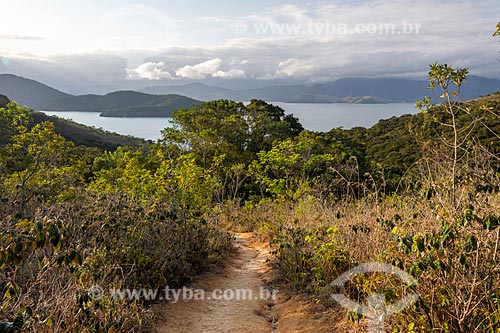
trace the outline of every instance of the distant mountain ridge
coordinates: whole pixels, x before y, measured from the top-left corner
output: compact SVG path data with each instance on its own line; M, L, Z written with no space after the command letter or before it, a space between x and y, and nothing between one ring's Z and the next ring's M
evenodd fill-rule
M154 86L145 89L141 92L133 91L119 91L101 95L74 95L62 92L39 82L10 74L0 74L0 93L21 104L37 110L60 111L78 111L101 112L101 116L114 117L169 117L176 109L189 107L206 101L220 99L228 99L240 101L248 101L252 99L260 99L273 102L308 103L352 103L369 104L413 102L427 96L432 96L432 92L428 90L426 81L395 78L346 78L327 83L311 85L293 85L273 86L243 90L237 90L208 85L198 82L176 86ZM471 99L500 91L500 80L469 76L461 91L461 99Z
M237 91L229 89L214 86L210 86L199 82L195 82L184 85L174 86L155 86L140 90L145 93L161 95L166 93L163 91L168 91L167 94L178 94L190 97L199 100L207 101L221 99L228 99L239 100L242 96L239 95ZM228 98L228 96L236 97L238 98Z
M52 100L71 97L72 95L57 90L37 81L10 74L0 74L0 93L8 96L10 100L18 102L20 104L29 106L30 108L39 109Z
M77 96L65 93L33 80L24 78L9 74L0 74L0 94L4 94L17 103L38 110L63 111L78 111L101 112L101 116L110 117L169 117L175 110L192 106L203 102L187 97L173 94L167 95L155 95L132 91L120 91L111 93L104 95L81 95Z
M428 82L421 80L394 78L344 78L332 82L308 86L304 85L272 86L262 88L243 90L236 90L198 83L176 86L153 86L140 90L146 93L160 94L175 93L205 101L222 98L243 101L247 101L254 98L269 101L300 103L392 103L413 102L426 96L432 95L431 91L427 89ZM490 79L474 76L470 76L463 86L461 95L463 99L470 99L495 92L500 90L500 80Z

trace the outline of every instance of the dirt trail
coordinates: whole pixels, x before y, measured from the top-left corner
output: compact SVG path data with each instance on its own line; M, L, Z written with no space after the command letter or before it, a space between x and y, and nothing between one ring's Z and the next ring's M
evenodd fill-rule
M198 333L211 332L256 332L273 332L273 316L272 311L273 301L269 290L265 286L265 276L270 268L268 264L270 254L266 249L252 246L252 235L248 233L236 234L233 244L233 252L229 257L224 266L220 269L201 276L198 282L191 288L204 290L204 300L180 300L174 304L170 303L161 306L161 311L157 312L161 322L155 332L166 333L194 332ZM236 295L238 290L251 290L251 294L245 291L245 295L241 294L240 299L228 299L232 294ZM215 297L224 299L212 299L216 290ZM225 295L218 291L225 291Z
M158 304L154 311L158 319L156 329L152 332L161 333L216 333L220 332L243 333L285 333L311 333L354 332L351 328L342 327L342 315L341 311L329 309L317 304L312 303L305 295L292 292L283 284L276 297L272 297L269 280L274 282L276 273L271 264L271 255L267 246L255 242L251 233L240 233L235 235L232 252L222 267L200 276L199 281L190 288L204 290L204 300L180 300L176 303ZM212 299L213 291L242 290L251 290L252 299L237 300L233 299Z

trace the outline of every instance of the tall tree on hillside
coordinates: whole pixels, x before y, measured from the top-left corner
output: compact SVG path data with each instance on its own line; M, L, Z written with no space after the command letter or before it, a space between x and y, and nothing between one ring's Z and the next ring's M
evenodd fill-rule
M290 115L286 115L283 109L260 100L252 100L246 107L243 103L226 100L217 100L198 105L188 109L181 109L173 114L174 127L165 129L163 133L163 142L191 152L195 155L202 166L206 167L217 157L224 157L224 165L232 165L240 163L247 164L251 162L259 151L270 149L274 141L282 140L296 136L304 129L297 119Z

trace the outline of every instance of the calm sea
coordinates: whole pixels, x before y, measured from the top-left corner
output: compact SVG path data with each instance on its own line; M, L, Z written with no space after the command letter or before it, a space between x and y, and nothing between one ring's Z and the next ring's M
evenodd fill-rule
M273 104L278 105L283 108L286 112L295 115L306 129L317 131L327 131L336 127L350 128L358 126L370 127L380 120L405 114L414 114L418 112L413 103L384 104L303 104L293 103L273 102ZM116 118L100 117L98 112L77 112L67 111L63 112L55 111L43 111L44 113L72 120L78 123L122 134L129 135L152 140L157 140L161 135L160 131L166 127L170 126L170 118Z

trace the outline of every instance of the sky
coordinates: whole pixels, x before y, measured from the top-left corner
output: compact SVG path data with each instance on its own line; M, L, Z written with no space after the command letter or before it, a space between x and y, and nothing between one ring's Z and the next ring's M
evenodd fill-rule
M181 1L161 0L134 1L126 0L87 0L77 1L0 0L2 11L0 22L0 73L11 73L39 80L69 92L88 92L129 87L182 84L197 81L219 84L237 82L268 84L273 83L313 83L330 81L343 77L395 77L424 78L429 64L437 61L457 67L469 67L471 74L500 79L500 39L491 37L500 16L499 0L420 0L381 0L293 1L237 0L227 1L185 0Z

